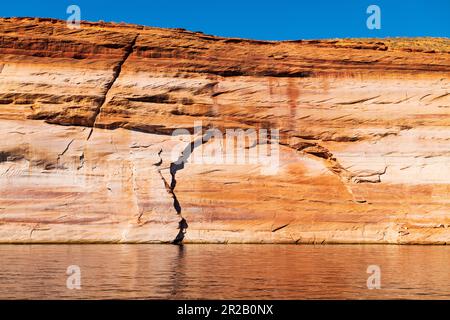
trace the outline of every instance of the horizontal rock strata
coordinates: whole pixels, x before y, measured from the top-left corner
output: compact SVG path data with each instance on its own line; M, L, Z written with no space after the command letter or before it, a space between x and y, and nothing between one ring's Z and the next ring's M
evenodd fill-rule
M442 244L450 242L450 42L447 38L350 39L271 42L217 37L179 29L161 29L134 25L83 22L80 29L69 29L64 21L38 18L0 18L0 240L5 243L64 242L96 242L331 243L377 243ZM249 158L242 163L207 160L206 153L215 146L221 148L223 160L230 154L225 136L207 136L215 128L224 133L228 130L279 130L278 168L275 173L265 172L265 165ZM244 149L250 152L275 145L249 142ZM183 149L190 146L195 147L191 154ZM204 131L195 130L199 122ZM171 136L179 128L181 135Z

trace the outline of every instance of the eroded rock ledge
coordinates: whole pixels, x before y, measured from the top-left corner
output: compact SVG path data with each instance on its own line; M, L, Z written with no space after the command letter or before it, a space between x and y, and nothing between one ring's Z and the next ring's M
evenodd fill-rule
M450 40L443 38L387 39L359 39L273 42L223 38L177 29L163 29L123 24L83 23L80 30L69 30L63 21L51 19L12 18L0 20L0 235L0 242L118 242L323 243L407 243L444 244L450 241L450 81ZM206 128L231 129L280 129L280 168L276 175L263 175L259 164L203 164L174 162L172 152L177 145L198 146L194 130L196 120ZM173 129L188 129L190 133L172 138ZM180 151L179 160L191 155ZM208 145L211 141L204 139L199 144Z

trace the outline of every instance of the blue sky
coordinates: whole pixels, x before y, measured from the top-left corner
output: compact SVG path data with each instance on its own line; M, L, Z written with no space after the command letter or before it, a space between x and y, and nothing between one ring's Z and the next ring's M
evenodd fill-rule
M450 0L329 0L271 0L248 1L240 0L200 0L196 1L166 0L61 0L55 1L45 0L13 1L2 1L0 8L0 17L23 16L49 17L67 19L66 9L71 3L80 6L82 20L126 22L161 27L179 27L221 36L271 40L315 39L322 38L363 37L428 36L450 37ZM367 15L366 10L370 4L377 4L381 10L381 30L369 30L366 26Z

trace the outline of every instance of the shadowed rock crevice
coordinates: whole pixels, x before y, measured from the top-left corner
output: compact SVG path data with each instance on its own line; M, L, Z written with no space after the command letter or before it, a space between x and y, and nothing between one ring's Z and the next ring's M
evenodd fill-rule
M125 48L125 52L121 61L114 67L113 72L113 78L108 84L105 90L102 100L99 105L94 115L91 120L92 124L92 129L98 126L96 124L99 114L101 113L102 109L108 102L110 90L120 75L123 65L132 53L137 39L139 35L138 33L133 39L129 45ZM92 134L92 130L88 137L88 140Z
M173 241L173 244L182 244L182 242L184 239L186 231L188 227L188 225L185 219L183 217L180 221L178 226L179 232L176 237Z
M12 152L2 151L0 151L0 164L1 162L12 161L16 161L24 158L24 156L19 154L16 154Z
M175 190L177 183L176 176L177 172L184 169L185 164L196 148L209 141L212 136L212 131L208 131L201 137L196 139L186 146L182 152L180 157L176 161L171 163L170 168L171 182L169 186L166 181L160 173L169 190L172 195L174 202L174 209L176 210L177 214L181 216L181 219L178 226L179 232L176 237L173 241L174 244L181 244L184 238L188 224L185 218L182 217L182 208L178 199L176 195ZM161 150L159 154L163 151Z
M300 141L300 142L293 144L286 142L280 142L280 144L286 146L299 152L302 152L324 160L328 169L332 172L336 174L341 178L348 182L351 178L351 173L344 168L342 166L330 151L316 142Z
M158 154L160 160L156 163L152 165L158 167L158 172L165 186L166 191L170 194L173 199L173 206L177 214L177 215L181 216L181 207L174 191L175 186L176 182L173 182L175 176L172 176L172 180L170 184L169 184L159 168L162 165L163 161L161 154L163 150L161 148ZM175 238L172 242L174 244L181 244L184 238L188 225L185 219L182 217L178 224L179 232ZM169 167L172 168L172 163ZM172 169L171 172L172 175Z

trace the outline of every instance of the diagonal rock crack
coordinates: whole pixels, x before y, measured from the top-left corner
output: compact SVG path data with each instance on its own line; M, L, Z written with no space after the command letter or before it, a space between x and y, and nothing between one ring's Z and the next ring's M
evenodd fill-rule
M120 75L122 67L128 58L132 53L134 49L135 44L139 34L137 34L130 43L125 49L124 55L121 61L114 67L113 72L113 76L112 80L108 83L104 94L102 99L99 104L99 107L97 108L92 120L92 127L87 139L88 141L91 136L96 125L97 120L100 113L103 107L107 104L109 100L110 90Z

